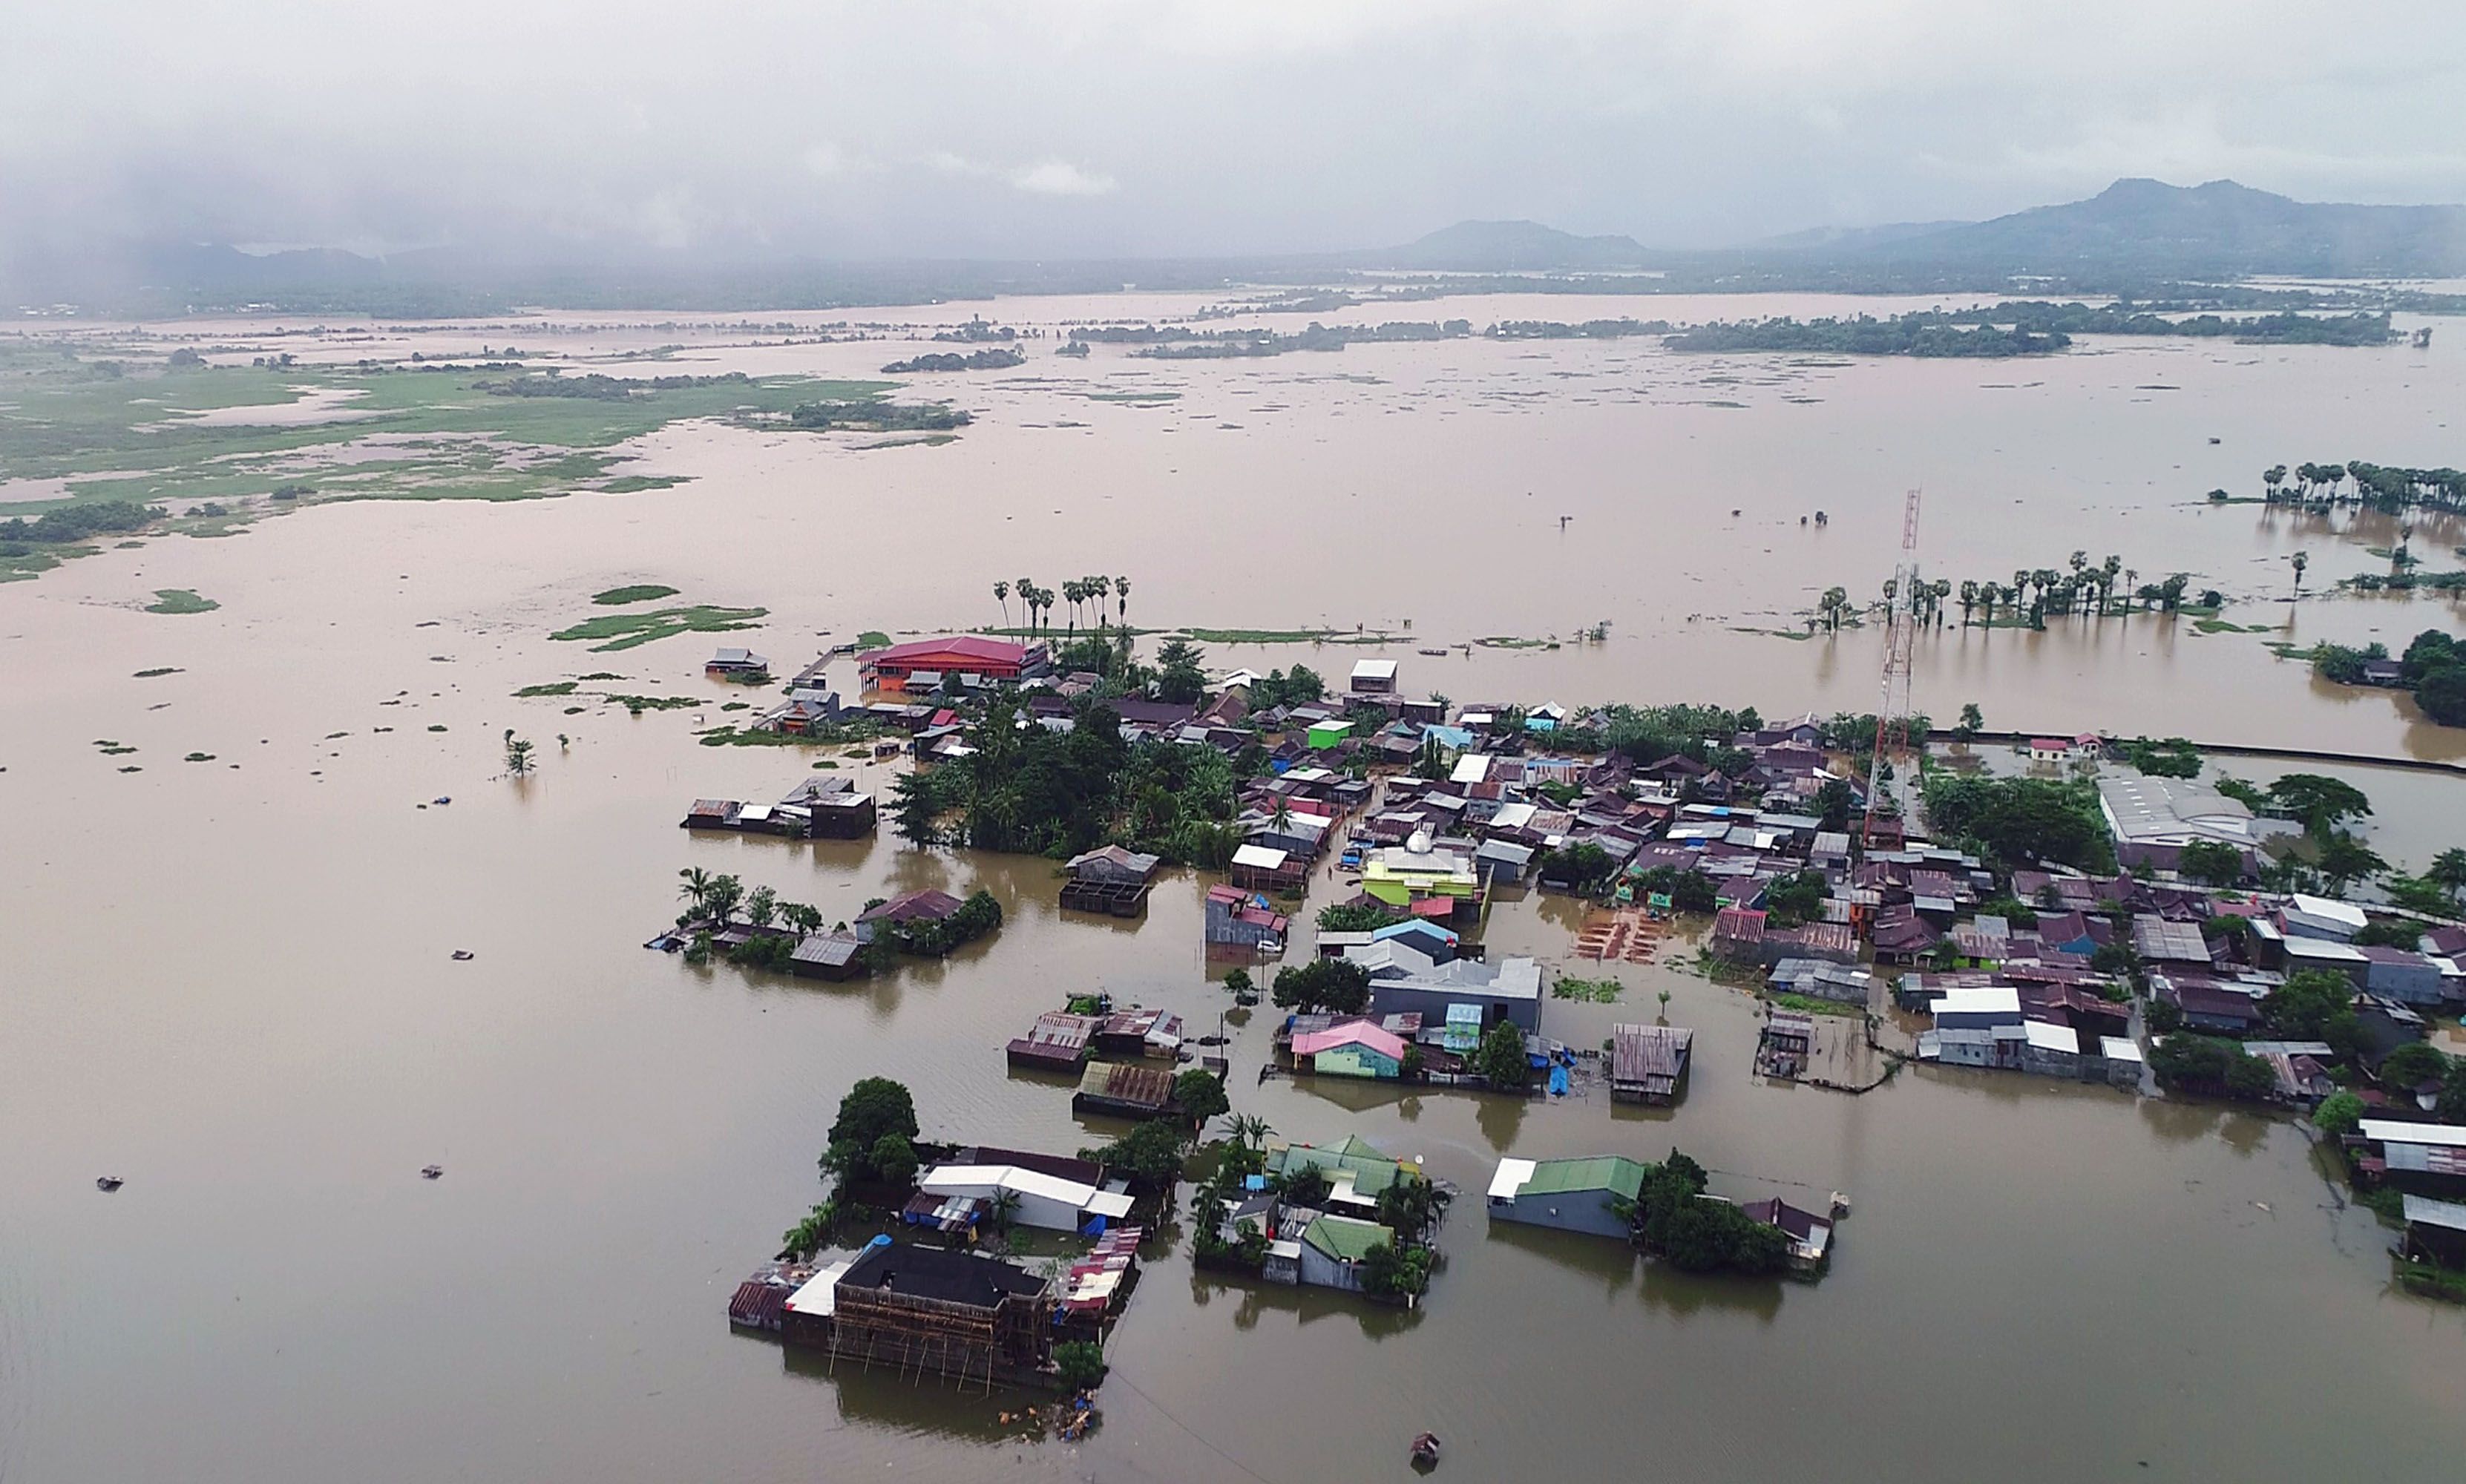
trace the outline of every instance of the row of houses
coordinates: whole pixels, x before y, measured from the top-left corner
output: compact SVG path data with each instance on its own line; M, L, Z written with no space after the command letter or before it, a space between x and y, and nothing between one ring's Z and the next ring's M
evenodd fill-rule
M694 800L681 823L686 829L773 835L794 839L863 839L874 832L879 809L874 795L857 789L851 780L840 777L803 779L775 804L750 803L734 799L704 798Z
M1487 1191L1487 1208L1492 1220L1623 1240L1634 1240L1635 1206L1648 1173L1645 1165L1622 1156L1541 1159L1501 1158ZM1815 1275L1829 1263L1834 1216L1805 1211L1775 1198L1742 1204L1739 1209L1753 1221L1781 1229L1787 1238L1790 1268L1803 1275ZM1695 1199L1718 1202L1724 1198L1703 1194Z

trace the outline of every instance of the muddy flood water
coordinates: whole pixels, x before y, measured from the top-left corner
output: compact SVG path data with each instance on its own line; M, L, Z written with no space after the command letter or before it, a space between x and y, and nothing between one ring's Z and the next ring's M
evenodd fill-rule
M1754 1078L1755 1001L1670 966L1618 965L1622 1004L1545 1003L1543 1030L1577 1046L1656 1015L1699 1032L1690 1090L1674 1110L1613 1110L1598 1086L1554 1103L1310 1081L1256 1083L1271 1023L1230 1023L1233 1103L1293 1140L1360 1135L1461 1187L1427 1305L1411 1314L1193 1272L1183 1225L1169 1225L1111 1344L1099 1430L1080 1444L1019 1442L993 1402L881 1376L830 1375L725 1323L728 1293L822 1191L814 1164L841 1094L863 1075L907 1081L928 1134L1068 1152L1119 1131L1074 1120L1066 1086L1005 1069L1002 1043L1073 991L1173 1007L1205 1031L1230 1004L1200 956L1201 876L1172 875L1136 923L1059 914L1049 862L900 846L688 836L676 822L694 797L774 798L810 773L801 751L695 745L745 694L701 679L710 635L602 655L547 638L622 581L772 611L747 641L791 666L857 632L994 622L994 579L1130 573L1133 623L1414 628L1392 647L1209 645L1211 662L1345 668L1366 653L1400 656L1406 690L1485 698L1753 702L1768 713L1872 706L1876 633L1775 639L1831 582L1871 596L1897 553L1902 489L1925 485L1924 561L1956 582L2116 551L2145 578L2181 567L2230 592L2239 623L2288 623L2286 551L2312 551L2307 591L2378 567L2371 530L2201 500L2281 460L2457 464L2466 356L2445 324L2431 351L2099 342L2046 362L1902 364L1680 358L1645 342L1396 345L1229 365L1032 356L1018 371L912 378L979 419L948 446L889 448L697 424L645 439L639 472L692 475L675 489L501 505L372 502L304 509L222 539L155 538L0 590L0 1480L817 1479L1267 1481L1408 1477L1406 1440L1438 1430L1447 1477L1956 1479L2452 1477L2466 1383L2466 1314L2397 1293L2370 1215L2345 1207L2294 1122L2015 1075L1923 1069L1858 1098ZM1917 702L1941 719L1976 699L1999 727L2119 730L2446 760L2466 747L2389 695L2320 686L2249 635L2141 617L1962 635L1957 617L1919 645ZM1596 1240L1489 1225L1479 1197L1499 1156L1667 1155L1695 1156L1726 1195L1854 1200L1821 1285L1693 1279ZM645 953L688 865L733 872L840 919L900 888L992 889L1007 924L950 960L840 988ZM669 361L608 371L868 372L912 341L817 346L647 325L536 335L540 349L589 354L688 341ZM2410 868L2466 831L2458 782L2408 774L2375 842ZM2305 599L2290 637L2390 640L2457 618L2446 601ZM1498 904L1486 941L1569 969L1580 907L1540 895ZM1781 312L1551 300L1381 308L1374 319ZM1044 324L1188 311L1141 298L943 307L897 315ZM513 690L596 671L705 706L642 714ZM1419 645L1558 635L1607 618L1606 643L1418 656ZM415 336L466 349L540 329L493 324ZM535 777L503 776L505 728L539 744ZM201 615L141 611L173 587L220 602ZM2416 535L2432 570L2466 534ZM202 326L242 349L265 326Z

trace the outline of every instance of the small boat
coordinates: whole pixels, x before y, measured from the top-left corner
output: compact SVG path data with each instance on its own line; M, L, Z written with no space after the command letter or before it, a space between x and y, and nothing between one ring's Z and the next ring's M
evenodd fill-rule
M432 1164L422 1167L420 1172L422 1179L433 1180L440 1179L443 1173L442 1165Z
M112 1193L122 1188L124 1182L120 1177L104 1176L97 1179L96 1183L98 1189L104 1193Z
M1435 1466L1440 1460L1442 1450L1442 1442L1434 1432L1424 1431L1414 1439L1410 1447L1410 1459L1413 1464L1425 1468Z
M1450 652L1442 646L1435 648L1418 648L1417 653L1424 656L1438 657L1445 657Z
M449 806L452 801L450 796L439 796L433 800L434 804L440 806Z
M470 951L458 949L454 951L451 956L453 961L469 961L475 958L475 954Z

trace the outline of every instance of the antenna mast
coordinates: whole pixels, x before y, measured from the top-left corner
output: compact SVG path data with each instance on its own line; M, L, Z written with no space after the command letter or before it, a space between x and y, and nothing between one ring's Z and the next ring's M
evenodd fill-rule
M1888 608L1886 649L1883 663L1874 744L1872 757L1862 845L1872 847L1876 840L1878 816L1887 809L1883 773L1888 757L1904 757L1909 751L1911 677L1916 627L1916 589L1918 579L1917 555L1921 491L1914 487L1906 495L1902 550Z

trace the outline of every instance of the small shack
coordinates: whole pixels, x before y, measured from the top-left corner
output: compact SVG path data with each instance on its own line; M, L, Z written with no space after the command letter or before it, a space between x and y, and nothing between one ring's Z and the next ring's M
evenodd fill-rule
M791 975L842 982L866 971L859 955L861 944L853 933L836 932L807 935L798 941L786 965Z
M1087 1065L1071 1104L1073 1114L1110 1116L1140 1121L1172 1115L1178 1112L1174 1102L1174 1072L1166 1068L1129 1063L1096 1062Z
M1091 1040L1104 1018L1051 1010L1040 1016L1028 1033L1008 1043L1006 1050L1008 1064L1016 1068L1077 1074L1084 1067L1089 1054Z
M1128 917L1143 912L1160 857L1132 851L1118 845L1107 845L1073 858L1065 864L1069 874L1061 891L1060 906L1067 910L1100 912Z
M1675 1100L1677 1091L1688 1070L1693 1032L1690 1029L1654 1025L1624 1023L1613 1026L1611 1091L1613 1101L1668 1104Z

